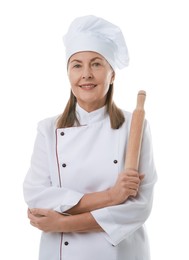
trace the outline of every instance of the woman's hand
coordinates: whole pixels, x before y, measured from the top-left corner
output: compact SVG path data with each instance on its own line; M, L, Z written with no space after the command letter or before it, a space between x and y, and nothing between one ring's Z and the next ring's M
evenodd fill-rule
M28 217L30 220L31 225L45 232L63 232L67 233L74 232L100 232L104 231L102 229L91 214L90 212L86 213L80 214L73 216L64 216L64 215L52 210L36 208L34 209L28 209Z
M64 218L66 218L65 216L55 211L47 209L41 209L37 208L35 209L28 209L28 217L30 220L30 224L35 227L45 232L62 232L62 227Z
M112 204L115 205L125 202L130 196L135 197L137 196L138 191L140 184L144 177L144 174L140 174L136 171L132 170L128 170L128 171L120 173L114 186L108 190L109 195L112 201Z

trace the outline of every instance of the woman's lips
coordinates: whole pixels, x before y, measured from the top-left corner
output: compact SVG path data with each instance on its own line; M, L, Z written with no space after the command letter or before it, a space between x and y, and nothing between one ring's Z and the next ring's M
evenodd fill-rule
M82 88L82 89L89 90L94 88L98 85L92 84L83 84L78 86Z

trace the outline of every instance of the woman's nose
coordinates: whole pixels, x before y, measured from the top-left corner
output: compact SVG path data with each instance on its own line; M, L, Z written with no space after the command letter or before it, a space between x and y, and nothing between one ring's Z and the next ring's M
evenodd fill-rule
M84 79L91 79L93 76L90 68L86 68L83 70L82 77Z

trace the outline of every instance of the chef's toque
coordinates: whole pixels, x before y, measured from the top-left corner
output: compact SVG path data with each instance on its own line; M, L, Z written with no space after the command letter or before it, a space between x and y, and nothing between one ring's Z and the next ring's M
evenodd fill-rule
M74 20L71 24L66 35L63 38L64 43L66 51L66 57L67 63L71 56L75 53L83 51L93 51L98 53L102 55L108 62L114 70L117 68L121 69L127 66L129 62L128 50L126 44L124 37L119 27L101 18L91 15L79 17Z

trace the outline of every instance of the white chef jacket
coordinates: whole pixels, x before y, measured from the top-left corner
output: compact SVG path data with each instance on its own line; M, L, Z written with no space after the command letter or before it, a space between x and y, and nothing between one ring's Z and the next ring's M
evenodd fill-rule
M84 110L77 103L76 110L81 126L75 127L56 129L56 117L46 119L40 122L38 126L38 131L34 147L30 168L24 181L24 196L29 208L46 208L55 210L62 213L71 208L78 203L84 194L108 189L115 184L118 174L124 169L124 162L127 143L131 119L131 113L123 111L125 116L125 123L118 129L112 129L110 125L110 120L105 107L89 113ZM153 196L153 188L157 178L154 164L149 123L145 121L144 133L142 143L139 171L145 175L136 198L131 198L124 203L114 206L98 209L91 212L95 219L105 232L75 233L42 233L40 245L39 260L133 260L150 260L148 241L147 235L145 229L144 224L151 211Z

